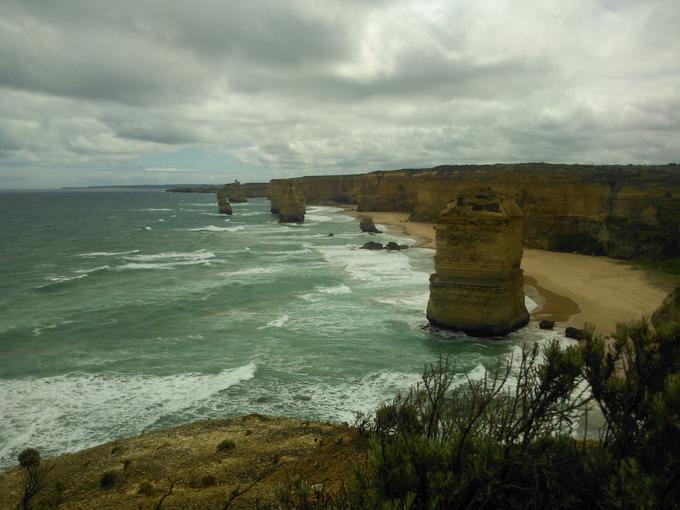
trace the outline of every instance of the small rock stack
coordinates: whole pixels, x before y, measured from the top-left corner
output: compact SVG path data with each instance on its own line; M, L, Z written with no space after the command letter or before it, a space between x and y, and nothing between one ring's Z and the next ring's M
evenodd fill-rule
M231 215L233 211L229 202L227 190L221 190L216 193L219 211L220 214L224 214Z
M430 276L430 296L427 309L427 318L434 327L461 331L473 336L483 337L504 335L525 325L530 319L524 302L523 275L520 265L523 252L523 213L513 199L498 194L490 188L474 188L460 193L456 199L448 204L441 213L440 222L436 235L435 273Z
M295 184L291 182L285 184L283 191L279 199L278 207L279 223L303 223L306 209L305 197L303 191Z

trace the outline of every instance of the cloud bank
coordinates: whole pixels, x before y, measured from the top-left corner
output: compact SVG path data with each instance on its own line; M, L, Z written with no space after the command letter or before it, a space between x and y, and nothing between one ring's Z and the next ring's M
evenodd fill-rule
M305 174L346 173L441 164L533 161L599 163L663 163L680 160L680 8L676 0L576 0L568 2L479 0L257 0L242 2L161 0L101 2L89 0L0 0L0 188L117 183L255 181Z

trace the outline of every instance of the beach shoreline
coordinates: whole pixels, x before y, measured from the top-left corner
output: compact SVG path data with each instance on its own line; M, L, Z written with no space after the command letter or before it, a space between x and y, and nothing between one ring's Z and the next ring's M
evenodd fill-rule
M568 326L584 328L587 323L593 325L598 332L609 335L615 332L617 323L626 323L648 317L657 309L674 286L677 278L659 272L637 268L625 261L609 258L525 248L522 263L524 273L526 294L539 305L531 313L532 321L550 320L555 322L558 330ZM343 213L356 218L371 217L376 225L383 225L386 233L409 236L416 239L415 247L435 249L435 223L409 222L407 212L358 212L353 208L344 208Z

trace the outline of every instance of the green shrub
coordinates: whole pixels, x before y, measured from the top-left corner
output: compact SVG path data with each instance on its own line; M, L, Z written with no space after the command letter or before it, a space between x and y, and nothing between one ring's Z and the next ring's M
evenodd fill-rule
M232 450L236 448L236 445L234 441L227 439L225 439L218 444L216 448L217 453L218 452L226 452Z
M519 360L489 369L482 380L456 384L455 372L445 358L427 369L420 384L378 409L372 417L358 415L356 425L371 440L366 464L355 468L355 474L336 494L315 495L307 482L296 477L277 488L278 508L343 510L380 509L536 509L679 508L680 491L680 330L661 327L654 331L644 322L620 328L609 345L589 328L582 346L562 349L554 342L541 350L536 346L524 349ZM600 441L584 440L578 427L593 405L604 418Z
M23 488L23 493L21 503L21 508L28 510L31 504L31 501L40 491L44 487L46 471L41 467L41 460L39 452L33 448L25 448L18 456L18 462L24 473Z
M115 485L118 480L118 474L114 471L107 471L101 475L100 480L100 487L103 489L110 489Z

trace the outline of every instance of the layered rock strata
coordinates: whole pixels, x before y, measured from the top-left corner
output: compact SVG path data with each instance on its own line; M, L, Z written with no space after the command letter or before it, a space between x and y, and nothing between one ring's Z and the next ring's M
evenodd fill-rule
M305 177L271 181L272 211L277 212L279 190L283 190L287 182L295 182L302 188L308 204L356 203L358 211L397 211L410 212L413 221L436 222L440 211L463 190L480 186L490 186L502 193L512 196L523 211L525 224L524 241L526 246L557 251L599 254L626 259L660 259L680 256L680 165L641 166L637 165L563 165L539 163L486 165L448 165L427 169L380 171L357 175Z
M230 215L233 213L228 197L228 192L225 190L221 190L216 193L218 205L218 209L220 214L225 214Z
M290 182L282 190L278 207L279 223L303 223L306 210L305 196L302 190L294 183Z
M427 317L432 326L453 330L462 331L469 335L483 337L504 335L528 323L529 315L524 303L523 274L520 265L522 256L523 216L521 209L513 199L499 194L490 188L475 188L460 193L457 198L446 206L441 213L436 234L437 248L435 256L435 273L430 276L430 296L427 308Z

